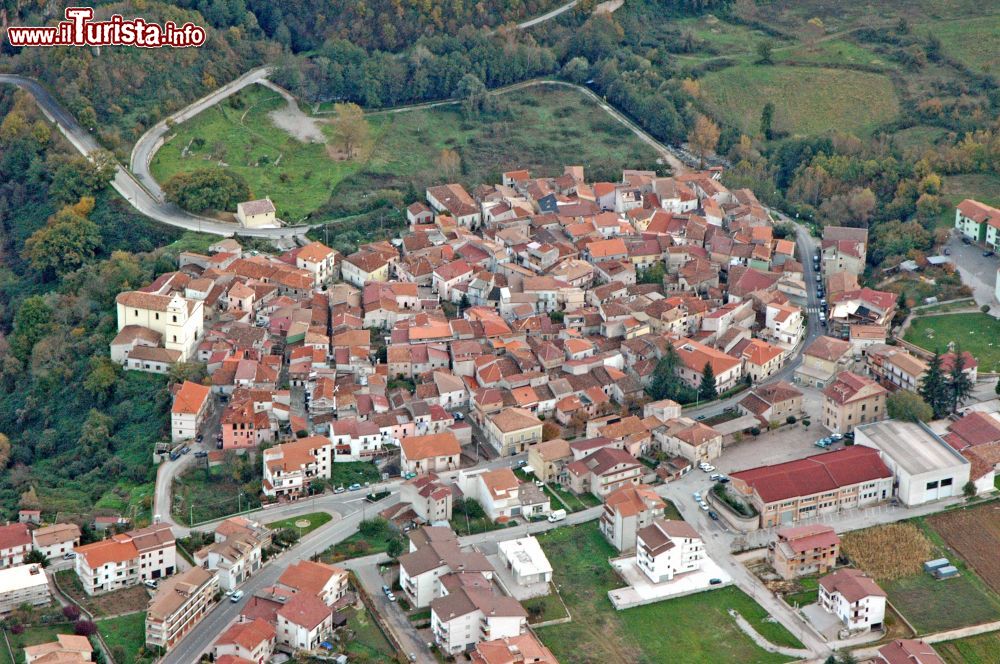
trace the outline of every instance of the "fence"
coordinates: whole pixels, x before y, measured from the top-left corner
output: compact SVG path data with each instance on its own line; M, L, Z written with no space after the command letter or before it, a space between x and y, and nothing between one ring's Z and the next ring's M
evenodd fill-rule
M78 607L83 615L96 624L95 616L63 590L59 584L56 574L52 573L50 577L58 593L68 602ZM98 629L93 636L98 643L98 646L103 653L107 664L117 664L112 656L110 648L104 640Z
M387 640L397 652L397 661L402 663L406 661L403 647L396 638L382 618L368 594L354 572L349 570L348 572L350 581L369 614L380 631Z

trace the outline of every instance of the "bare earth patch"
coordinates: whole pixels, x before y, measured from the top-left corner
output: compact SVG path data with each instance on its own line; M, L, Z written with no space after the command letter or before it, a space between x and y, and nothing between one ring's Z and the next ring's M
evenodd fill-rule
M326 143L326 138L320 128L317 120L308 116L293 102L289 102L285 107L271 111L267 115L277 127L287 132L301 142L312 143Z

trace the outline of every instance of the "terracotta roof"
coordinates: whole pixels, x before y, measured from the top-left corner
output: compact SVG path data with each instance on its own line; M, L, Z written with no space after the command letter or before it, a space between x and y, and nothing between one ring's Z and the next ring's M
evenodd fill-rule
M524 634L476 643L475 649L471 654L471 660L473 664L558 664L557 659L549 649L541 643L535 635L530 631Z
M840 542L839 538L832 527L819 524L782 528L777 531L778 540L787 542L795 553L802 553L818 548L826 548Z
M216 641L216 645L235 644L251 652L258 647L261 643L275 638L276 634L275 629L271 624L259 617L249 622L236 623L223 633L221 637Z
M32 534L35 546L43 547L61 543L79 540L81 536L81 529L75 524L71 524L62 523L36 529Z
M804 350L804 354L822 359L828 361L838 361L850 348L850 342L827 336L819 336Z
M888 664L945 664L945 660L939 656L931 645L922 640L909 639L901 640L897 639L892 643L882 646L878 652L880 660Z
M445 431L440 433L417 436L406 436L401 441L402 452L408 460L414 460L425 459L443 456L452 456L461 454L461 447L454 433L450 431Z
M764 503L768 503L830 491L838 488L878 479L892 478L892 474L880 457L878 450L861 446L852 446L842 449L780 464L758 467L730 474L733 479L744 482L756 492Z
M820 578L819 583L828 593L840 593L848 602L853 603L868 596L886 597L886 593L880 588L876 582L860 570L844 568Z
M20 523L15 523L2 526L0 526L0 550L5 550L23 546L30 546L32 542L32 538L26 524Z
M824 396L838 404L843 405L853 401L871 398L886 394L889 392L874 380L848 371L839 373L831 384L826 387L823 391Z
M292 624L311 630L315 628L333 615L331 609L317 597L309 594L296 594L294 597L277 610L277 615L285 619Z
M314 595L319 595L332 578L339 576L346 576L346 571L336 566L305 560L288 567L277 580L279 584L292 588L300 592L307 592Z
M964 216L978 223L1000 222L1000 210L993 207L972 199L966 199L957 205L958 210Z
M650 509L662 509L666 506L664 501L651 487L644 485L628 485L615 490L606 497L605 502L606 508L619 514L624 517L630 517Z
M307 262L319 262L327 259L330 255L336 253L332 249L320 242L316 241L303 246L297 253L297 257Z
M536 426L541 426L541 421L527 410L520 408L508 408L491 416L490 419L499 430L504 433L508 433Z
M185 380L178 391L174 395L172 413L177 414L196 414L200 412L203 405L210 393L211 387Z
M78 556L83 557L89 568L95 569L109 563L119 563L128 561L138 557L138 550L131 540L125 541L120 541L116 539L109 539L75 548Z
M270 213L274 213L276 209L272 201L268 199L260 199L243 202L237 205L244 214L253 215Z

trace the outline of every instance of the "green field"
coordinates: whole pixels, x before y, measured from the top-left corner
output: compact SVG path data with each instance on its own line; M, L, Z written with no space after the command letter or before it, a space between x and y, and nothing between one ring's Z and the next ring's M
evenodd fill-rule
M113 655L119 647L125 658L115 660L121 664L142 664L153 661L153 656L145 652L145 612L138 612L99 621L96 623L101 634Z
M13 634L9 629L5 631L15 658L11 660L6 644L0 644L0 664L19 664L24 662L23 647L55 641L58 634L74 634L73 626L70 622L61 624L29 627L20 635Z
M875 53L859 45L845 39L830 39L819 43L812 47L801 45L777 51L774 58L777 63L787 62L804 63L820 65L834 63L855 65L878 66L887 66L886 61Z
M952 341L960 344L962 349L969 352L978 359L980 372L1000 372L1000 321L986 314L975 312L917 318L913 319L904 337L906 341L932 351L938 347L944 353L948 343Z
M321 526L329 522L332 518L330 514L325 512L315 512L266 524L267 527L273 530L278 530L288 528L295 530L302 536L306 535ZM308 525L302 528L297 524L302 521L307 521Z
M832 129L863 134L894 118L898 111L898 101L888 76L850 70L802 67L741 65L710 73L703 78L702 89L713 113L740 127L745 133L758 134L762 108L769 101L775 105L775 128L793 135L820 134Z
M239 109L226 101L177 126L174 135L155 155L150 170L161 184L175 173L201 168L228 168L245 176L255 196L271 196L281 218L296 222L324 206L333 212L357 208L359 203L375 191L390 189L403 193L454 178L468 185L499 181L500 173L515 168L528 168L539 174L558 175L567 164L581 164L587 168L588 179L619 178L621 169L655 166L656 153L576 90L543 86L502 94L501 99L507 110L495 116L467 120L457 105L369 115L373 144L363 157L348 161L332 160L323 144L301 142L275 126L267 114L285 104L276 93L256 85L241 91ZM443 149L455 150L461 158L461 170L450 178L441 173L437 162ZM329 127L321 117L322 129L329 136Z
M1000 650L1000 631L964 638L958 640L935 643L934 648L939 655L949 664L995 664Z
M360 657L357 661L390 661L397 655L391 645L365 609L358 611L351 609L346 609L349 629L353 632L354 638L349 641L344 650L348 655Z
M927 27L941 40L945 53L977 72L996 75L1000 70L1000 19L1000 15L991 16L953 21L937 22Z
M891 602L919 633L925 634L978 624L1000 619L1000 609L996 599L988 594L977 579L971 578L972 570L963 570L961 576L940 581L923 572L881 584ZM956 557L943 551L951 560Z
M228 168L245 177L254 197L270 196L275 203L280 218L295 222L327 201L333 188L346 175L359 167L355 162L337 161L328 156L325 146L317 143L305 143L274 126L267 113L285 107L285 102L276 92L255 84L245 89L233 98L216 105L176 127L174 133L155 155L150 165L151 174L163 184L175 173L204 168ZM230 103L237 99L238 108Z
M702 663L707 662L783 662L788 658L761 650L739 629L726 609L734 608L764 636L776 644L800 648L796 639L778 624L765 622L766 611L737 589L732 587L697 594L619 612L612 607L606 592L623 584L608 565L608 558L618 554L603 538L595 522L579 526L559 528L538 536L549 560L558 560L554 581L573 618L571 623L538 629L538 635L560 660L569 664L644 662Z

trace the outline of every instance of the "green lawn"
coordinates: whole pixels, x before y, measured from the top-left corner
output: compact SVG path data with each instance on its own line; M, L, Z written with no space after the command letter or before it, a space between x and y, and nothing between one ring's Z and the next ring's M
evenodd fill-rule
M372 483L379 481L381 477L377 467L372 462L348 462L334 464L332 470L332 476L329 482L330 486L337 487L341 486L348 487L352 484L357 483L363 485L367 482Z
M953 341L960 344L963 350L971 353L979 360L979 371L992 372L1000 371L1000 321L986 314L976 312L917 318L913 319L904 337L909 342L932 351L938 347L944 352L949 342Z
M325 512L316 512L281 520L266 524L267 527L273 530L277 530L289 528L296 530L300 536L304 536L319 527L329 522L332 518L330 514ZM299 523L305 521L309 523L305 526L300 526Z
M344 648L344 652L350 656L364 657L368 661L390 661L394 659L395 655L394 649L366 610L356 611L352 609L346 609L349 629L353 632L353 637Z
M801 588L798 592L785 595L784 600L790 605L804 606L808 604L816 603L818 599L818 577L805 577L797 579Z
M818 65L837 64L887 66L893 66L868 49L845 39L831 39L812 46L800 45L790 48L782 49L775 54L774 60L779 63L787 62L804 63Z
M285 103L273 92L257 85L241 92L242 106L234 109L227 100L175 128L175 134L156 154L151 165L152 174L162 183L175 173L201 168L228 168L245 176L255 196L270 195L283 219L297 221L319 208L340 215L359 211L368 195L381 190L409 191L411 183L419 192L425 185L456 179L468 185L499 181L500 173L513 168L528 168L541 175L559 175L566 164L583 164L589 179L619 178L621 169L651 167L656 160L655 152L575 90L539 86L501 96L509 111L498 116L466 120L456 104L399 113L369 115L373 145L365 155L349 162L330 159L325 145L301 142L274 126L267 113ZM442 149L454 150L462 159L461 172L449 178L442 174L437 164Z
M618 612L614 610L607 596L607 591L623 585L606 560L618 553L604 540L595 522L579 526L560 528L540 535L539 539L549 559L558 561L554 581L573 618L571 623L538 629L538 635L562 662L575 664L624 662L741 662L784 662L787 658L761 650L739 629L726 609L735 608L762 634L775 643L797 647L798 641L779 624L764 622L766 612L738 589L730 587Z
M402 534L393 529L388 522L380 518L369 519L373 525L372 530L367 533L357 532L321 553L321 561L327 563L333 563L343 560L378 553L385 552L391 540L402 538Z
M139 612L97 621L99 631L113 654L120 647L125 656L123 660L115 660L120 664L128 664L152 662L154 658L152 654L145 651L145 634L144 629L146 612Z
M805 67L741 65L708 74L703 78L702 89L707 103L714 113L740 127L749 134L758 134L762 108L769 101L775 105L775 128L795 135L820 134L832 129L863 134L897 116L899 106L890 79L883 75L849 70Z
M23 647L55 641L58 634L74 634L72 622L50 625L29 627L20 635L13 634L10 630L6 630L6 635L14 655L13 662L5 645L0 644L0 664L19 664L24 662Z
M986 17L940 22L928 26L941 41L946 54L978 72L996 75L1000 69L1000 14Z
M1000 605L970 577L973 573L969 570L963 570L961 576L940 581L923 572L892 581L886 581L881 584L889 599L902 615L922 634L938 632L1000 619ZM954 564L955 555L949 555Z
M528 613L528 617L529 623L534 624L564 618L568 615L565 607L554 587L550 586L551 590L550 594L543 596L525 600L522 604Z
M939 655L949 664L995 664L1000 650L1000 631L950 641L935 643L934 648Z

